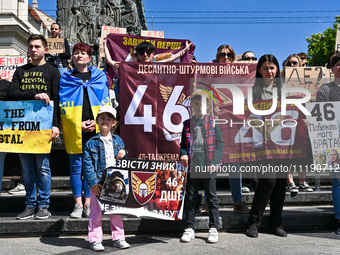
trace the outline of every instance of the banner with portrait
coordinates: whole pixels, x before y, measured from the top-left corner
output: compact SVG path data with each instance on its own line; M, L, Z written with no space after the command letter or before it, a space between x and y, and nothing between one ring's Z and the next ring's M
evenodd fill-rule
M306 117L309 122L308 129L312 150L314 162L313 168L319 173L328 170L335 172L340 172L340 164L338 156L340 152L340 102L322 102L317 103L308 103L306 106L309 111L310 111L311 115Z
M0 151L3 152L26 153L50 153L52 143L48 141L51 139L52 132L53 104L52 100L47 107L45 101L37 100L32 101L0 101Z
M117 162L117 166L109 168L105 171L100 184L102 185L101 194L97 197L104 214L117 214L132 215L138 217L144 217L168 220L182 220L184 201L184 192L186 183L187 173L182 164L175 162L136 160L138 159L123 159Z

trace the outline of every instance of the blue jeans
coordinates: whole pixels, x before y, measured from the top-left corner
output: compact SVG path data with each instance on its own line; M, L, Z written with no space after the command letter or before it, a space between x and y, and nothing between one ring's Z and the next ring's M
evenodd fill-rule
M49 161L49 154L19 154L20 159L22 167L22 176L23 176L26 193L26 206L29 207L39 208L44 207L49 207L50 200L51 186L51 173ZM37 193L40 195L37 198Z
M338 173L331 172L332 188L332 192L333 202L335 214L335 218L340 220L340 174Z
M7 152L0 152L0 195L1 197L2 181L4 170L4 163Z
M237 171L235 172L231 172L229 175L229 183L232 196L234 204L236 202L242 201L242 176L240 170L240 163L238 162L234 163L229 163L230 166L235 166Z
M81 153L79 154L69 154L70 162L70 180L71 188L74 197L82 197L82 191L84 191L84 194L86 198L90 198L90 188L87 184L85 179L83 175L83 154Z

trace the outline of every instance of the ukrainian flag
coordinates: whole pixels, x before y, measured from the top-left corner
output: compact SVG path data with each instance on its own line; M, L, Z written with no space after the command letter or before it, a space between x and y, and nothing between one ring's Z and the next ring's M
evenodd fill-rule
M79 79L70 75L74 70L66 72L62 75L59 86L59 103L61 115L61 120L66 150L68 154L75 154L82 153L82 130L81 126L82 120L82 112L83 104L84 88L87 88L88 94L93 115L95 119L101 106L110 104L108 82L104 72L94 67L89 67L91 74L91 79L86 83ZM98 126L97 131L98 133Z

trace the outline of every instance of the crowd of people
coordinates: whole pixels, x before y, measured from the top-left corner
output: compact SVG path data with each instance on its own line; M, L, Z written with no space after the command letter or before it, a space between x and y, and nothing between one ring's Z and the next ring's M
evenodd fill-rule
M28 40L28 55L31 62L17 68L11 82L0 80L0 101L43 100L47 105L52 101L61 107L54 107L51 141L58 139L61 127L70 163L70 182L75 204L70 218L89 217L89 241L93 251L103 251L102 239L101 210L95 197L99 195L101 186L99 182L106 168L114 166L117 160L127 157L128 152L121 138L112 131L117 124L117 110L111 106L108 78L103 71L90 65L92 58L92 50L87 44L77 43L71 51L65 38L65 52L60 54L48 54L47 41L42 35L31 35ZM265 208L270 200L270 225L274 234L283 237L288 236L281 223L285 192L314 191L306 181L306 172L299 174L299 188L295 185L292 174L280 173L261 174L257 176L254 198L250 209L242 200L242 192L249 192L249 187L242 187L241 170L230 175L229 182L233 199L235 212L249 213L248 228L245 235L256 238ZM193 164L215 167L228 163L222 162L224 142L218 125L214 125L211 116L202 113L202 96L194 93L190 98L192 117L183 123L182 137L179 150L181 163L190 169ZM36 219L47 219L51 217L49 210L51 187L51 172L49 162L49 154L39 154L19 153L22 169L22 179L12 193L24 192L26 196L26 209L17 216L17 220ZM180 241L189 242L195 238L195 218L199 186L203 183L206 202L203 209L209 216L209 234L207 242L212 243L218 242L219 208L216 190L216 175L212 174L202 180L191 177L189 172L186 188L184 218L186 226ZM242 54L240 61L257 61L256 76L252 95L253 101L273 99L273 88L277 88L279 98L283 87L284 67L289 66L306 66L307 58L306 53L290 54L283 63L283 73L275 56L270 54L263 55L258 59L252 51L247 51ZM333 72L335 79L330 83L322 85L317 93L317 102L340 101L340 52L334 52L330 57L329 66ZM154 44L143 42L136 46L131 56L135 62L171 62L186 54L192 42L187 42L185 48L166 60L156 60ZM112 239L116 248L130 248L129 244L125 241L123 221L120 215L110 215ZM336 233L340 235L340 177L334 171L331 177L335 216L339 221L339 225ZM236 54L230 45L221 45L217 50L216 58L210 63L232 63L236 61ZM287 161L282 158L252 162L256 164L286 165ZM105 44L106 63L115 69L119 77L119 61L112 60ZM53 38L59 38L61 31L60 24L53 23L51 29ZM0 152L0 178L2 178L6 152ZM332 165L338 162L338 151L331 150ZM34 82L37 75L42 78L43 85ZM72 101L74 107L65 107L67 101ZM72 67L68 69L68 61L72 56ZM232 163L239 170L241 163ZM119 95L119 84L114 91ZM319 154L319 163L325 159Z

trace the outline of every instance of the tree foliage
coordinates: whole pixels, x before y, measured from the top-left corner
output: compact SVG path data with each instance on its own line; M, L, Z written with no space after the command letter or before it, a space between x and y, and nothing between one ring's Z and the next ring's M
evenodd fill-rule
M340 22L340 16L337 16L334 23L332 27L328 28L323 32L322 33L312 34L311 37L305 39L308 43L308 50L307 54L309 59L308 64L310 66L323 66L327 63L329 55L335 50L335 46L336 38L337 27Z

